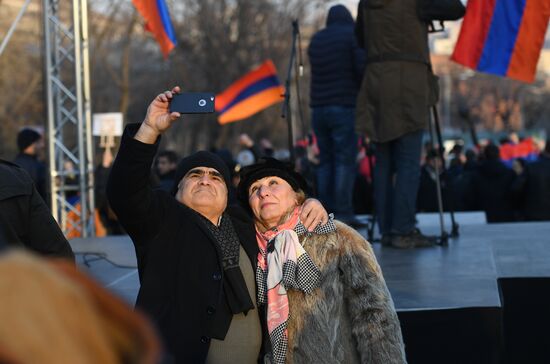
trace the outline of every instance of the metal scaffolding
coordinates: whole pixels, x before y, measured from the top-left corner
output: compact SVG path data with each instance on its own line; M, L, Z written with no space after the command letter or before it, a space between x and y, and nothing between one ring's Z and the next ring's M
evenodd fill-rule
M52 213L67 236L80 236L85 237L94 235L94 185L92 143L90 89L89 81L87 0L43 0L45 81L47 112L48 147L50 175ZM72 8L72 12L66 11Z

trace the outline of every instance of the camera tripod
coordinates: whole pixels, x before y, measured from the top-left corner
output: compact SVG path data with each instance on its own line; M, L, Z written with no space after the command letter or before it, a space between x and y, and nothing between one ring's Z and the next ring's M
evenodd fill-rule
M459 236L459 225L456 223L454 215L454 205L451 201L449 205L449 210L451 221L451 234L448 233L445 228L441 177L439 167L439 165L435 162L436 189L438 204L438 209L440 224L440 236L437 237L437 241L439 245L447 245L449 236L454 238ZM430 144L432 149L436 151L437 155L437 158L440 158L441 162L442 175L446 178L448 177L444 155L444 148L442 138L437 105L433 105L431 108L431 114L429 118L429 124ZM434 131L437 138L438 148L435 148ZM448 184L448 188L452 188L452 184Z
M380 239L374 239L374 230L376 223L377 216L376 213L376 204L373 197L372 211L371 215L368 220L367 229L367 239L370 243L379 242ZM365 145L366 156L371 174L371 184L374 180L374 166L372 160L375 154L374 147L373 143L369 143L369 145ZM373 190L372 190L374 195L374 188Z
M296 160L296 157L294 149L294 140L292 114L290 99L291 99L291 83L293 66L295 69L295 83L299 118L302 125L302 130L305 130L304 121L300 91L300 78L303 74L303 66L302 55L301 38L298 20L296 19L292 21L292 36L291 51L287 71L287 76L285 82L284 98L281 115L282 118L287 120L288 131L288 146L290 154L290 162L294 164Z

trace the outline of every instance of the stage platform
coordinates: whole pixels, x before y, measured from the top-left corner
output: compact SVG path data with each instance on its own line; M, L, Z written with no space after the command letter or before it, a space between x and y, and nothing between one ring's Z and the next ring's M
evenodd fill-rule
M456 218L460 226L458 238L450 238L448 245L421 249L399 250L374 243L373 247L400 317L410 363L512 363L522 354L515 349L527 347L533 355L529 363L550 362L549 356L541 362L541 355L547 355L550 347L550 317L547 324L536 323L540 310L547 310L542 315L550 316L550 222L530 223L486 224L482 213L457 213ZM130 304L134 304L139 285L134 250L129 238L124 236L99 239L75 239L71 241L79 265L111 290L122 297ZM418 216L420 227L425 234L439 234L439 218L434 213ZM525 339L531 330L537 335L536 341ZM511 340L524 340L524 345L510 345ZM534 343L545 345L543 352L538 353ZM367 229L358 229L365 236ZM531 325L541 326L533 331Z
M374 242L373 247L398 311L476 307L497 307L501 306L497 279L502 278L542 277L550 278L550 222L534 223L485 224L477 213L462 213L455 215L460 226L458 239L449 239L449 246L438 246L430 248L403 250L384 247ZM137 274L135 252L130 239L126 236L112 236L104 238L74 239L70 242L83 269L98 279L111 290L124 298L133 305L139 285ZM439 228L435 215L418 214L423 233L438 234ZM366 236L366 229L358 229L362 234Z

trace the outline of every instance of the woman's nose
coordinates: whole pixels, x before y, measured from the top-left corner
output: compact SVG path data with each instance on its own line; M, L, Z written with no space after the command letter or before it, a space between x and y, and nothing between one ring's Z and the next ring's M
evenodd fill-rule
M264 197L268 195L269 195L269 189L265 186L260 186L258 190L258 194L260 197Z

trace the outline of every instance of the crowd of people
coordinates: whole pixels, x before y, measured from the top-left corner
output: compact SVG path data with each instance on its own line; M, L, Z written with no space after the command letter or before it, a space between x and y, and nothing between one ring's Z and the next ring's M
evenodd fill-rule
M450 151L444 152L442 159L438 151L427 142L418 163L421 169L416 207L416 212L439 212L436 177L438 172L441 185L444 211L485 211L487 223L504 222L550 220L550 204L548 198L550 191L550 169L548 165L550 154L548 143L540 143L542 149L533 148L529 156L510 159L504 159L500 150L502 145L510 145L511 141L503 140L501 145L487 140L484 145L464 150L462 143L457 143ZM352 186L346 193L350 195L353 215L372 214L374 211L373 171L376 166L375 146L366 139L354 142L357 152L354 156L351 172ZM319 148L315 138L299 142L295 147L296 168L306 179L311 187L311 195L323 200L318 190ZM232 173L232 186L237 187L239 180L239 170L267 156L273 156L273 150L256 147L253 141L246 135L247 143L241 143L241 151L236 155L249 154L246 158L234 157L229 150L211 150L222 158ZM166 173L160 166L162 156L166 154L173 155L172 150L158 153L153 182L157 187L165 189L165 184L160 182ZM348 221L348 225L362 228L363 224L353 224ZM174 174L176 164L174 162L169 173ZM328 205L324 204L330 212L334 212Z
M157 152L161 135L180 116L167 113L171 92L158 95L150 107L146 122L127 126L115 163L110 150L106 150L97 171L104 181L97 186L108 191L103 196L120 232L127 232L135 243L141 287L136 304L154 323L165 346L162 355L150 326L141 316L126 313L126 322L113 317L89 316L89 320L100 320L121 326L117 335L101 327L73 340L92 340L93 335L116 335L102 343L101 353L114 363L123 355L136 355L147 359L140 362L255 362L260 357L265 363L311 362L321 358L344 362L406 363L399 323L391 298L369 243L353 229L329 216L319 202L305 196L313 196L317 167L315 138L296 147L301 165L314 172L301 174L290 164L271 157L277 153L268 141L256 144L247 134L239 137L241 150L235 159L227 149L199 152L181 159L172 151ZM419 211L437 211L435 173L440 173L445 208L460 211L473 209L486 211L488 222L528 220L549 220L550 144L525 160L503 160L499 145L488 143L481 148L465 150L458 144L442 160L437 149L425 144L417 205ZM35 183L21 167L5 162L3 182L12 181L0 197L2 220L10 220L11 232L3 228L2 242L27 248L39 254L74 259L70 247L48 212L48 208L34 187ZM358 152L354 160L355 190L372 185L377 162L374 144L364 138L356 143ZM53 289L66 278L56 273L58 269L32 257L12 255L0 262L0 269L22 269L22 277L32 277L36 269L50 271L48 284ZM127 309L99 287L86 283L101 300L82 304L115 307L118 313ZM13 204L33 206L29 216L19 216L7 211ZM12 354L25 359L25 353L0 334L0 341ZM58 300L70 299L69 293L60 289ZM55 328L45 326L42 330L73 330L68 326ZM36 222L36 226L21 227L22 221ZM79 350L62 355L86 355ZM71 277L78 273L62 268ZM144 127L150 122L158 129ZM77 282L87 282L85 277L79 277Z
M108 201L135 245L141 286L136 305L147 313L157 325L166 347L163 361L167 363L251 363L255 362L272 363L347 362L406 363L401 330L393 303L370 244L350 227L333 220L317 200L306 198L309 188L305 179L288 164L267 156L241 169L235 191L230 168L217 153L200 151L181 159L175 170L174 184L169 192L152 186L150 179L152 165L161 137L181 115L169 110L170 99L181 89L176 87L157 96L149 107L144 123L127 125L107 186ZM236 203L231 203L231 193L235 193Z
M74 255L68 242L48 210L44 166L36 156L43 146L41 134L27 128L20 132L17 140L20 152L14 164L0 160L0 249L26 248L42 258L26 253L0 256L0 287L14 299L2 301L2 320L23 327L14 340L9 329L0 330L0 362L57 362L85 356L85 362L120 363L370 363L406 363L406 357L399 319L371 245L354 229L365 225L355 217L357 213L376 213L382 244L398 248L431 247L436 240L419 232L415 217L416 211L438 211L437 186L441 182L444 208L456 211L485 210L488 222L550 220L550 144L529 160L501 160L508 145L491 143L465 151L457 144L446 159L438 147L429 146L422 150L422 140L429 118L429 110L437 101L427 42L427 25L416 16L416 1L359 1L357 23L342 4L330 8L325 28L314 35L308 50L312 71L310 102L314 134L295 146L296 161L288 163L289 151L277 151L266 138L257 143L244 133L239 138L240 151L235 158L228 149L202 150L181 159L173 150L158 151L162 136L182 115L169 111L170 101L182 89L175 87L158 95L150 104L143 122L126 126L116 158L107 147L96 170L96 204L99 220L109 234L128 233L135 247L140 285L136 305L149 319L137 314L74 269ZM54 341L55 355L44 345L39 345L19 319L28 315L40 323L32 326ZM5 277L18 271L19 291ZM66 183L78 184L78 176L68 173ZM62 263L42 260L45 255L63 259ZM42 320L46 314L55 315L51 321ZM36 350L24 350L27 343Z
M533 147L530 153L513 159L505 158L503 150L514 144L508 140L503 140L500 146L490 141L481 147L469 149L464 152L459 145L455 145L449 154L445 170L443 166L443 161L436 150L427 147L422 168L417 206L419 212L438 212L436 189L436 171L439 171L439 176L442 183L443 205L445 211L484 211L488 223L550 220L550 147L548 141L540 151ZM528 138L526 142L535 145Z
M16 160L20 165L0 159L0 289L3 298L0 303L0 317L3 323L0 329L0 363L51 363L70 362L119 364L124 363L155 364L160 360L160 342L151 323L142 314L132 311L130 307L76 268L74 254L66 237L53 217L47 204L37 188L42 164L35 156L42 138L36 131L25 129L18 137L21 153Z

